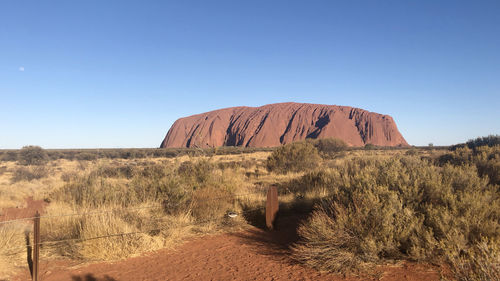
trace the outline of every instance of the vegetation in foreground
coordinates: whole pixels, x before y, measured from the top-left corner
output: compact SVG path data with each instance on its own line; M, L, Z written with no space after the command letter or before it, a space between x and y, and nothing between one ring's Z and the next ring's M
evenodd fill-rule
M377 149L351 150L338 140L294 142L270 152L254 152L243 155L183 155L172 158L101 159L97 157L87 160L50 160L46 163L30 164L16 157L18 162L4 161L0 169L0 208L34 193L36 198L50 202L45 214L54 217L42 219L42 241L62 241L43 245L42 258L63 257L81 260L109 260L118 259L169 246L190 235L238 229L262 215L261 210L251 211L263 205L266 186L279 185L281 203L296 211L313 211L298 229L301 239L291 250L297 260L321 270L337 272L356 272L378 264L401 259L449 264L458 280L499 280L500 202L499 195L500 145L455 148L450 151L436 148L384 150ZM14 225L9 228L1 226L0 245L24 244L24 225ZM20 260L23 256L0 250L0 268L7 268L4 261ZM227 212L246 213L235 220L226 217ZM89 212L95 215L57 217L58 215ZM126 235L87 240L94 237L108 236L115 233L130 233Z

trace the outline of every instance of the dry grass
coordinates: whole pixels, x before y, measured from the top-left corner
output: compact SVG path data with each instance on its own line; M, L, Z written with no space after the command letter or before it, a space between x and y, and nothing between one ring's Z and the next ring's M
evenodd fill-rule
M254 182L249 181L248 172L257 170L269 153L258 152L247 155L248 159L239 155L224 155L192 157L141 159L102 159L91 161L78 161L58 160L49 162L47 166L52 172L43 179L12 181L13 172L5 172L0 176L0 192L10 192L12 198L10 202L2 198L4 206L21 205L26 197L35 194L35 199L47 199L51 202L45 211L45 215L50 217L42 219L42 241L70 240L63 242L43 244L42 255L46 258L65 257L84 261L115 260L174 245L186 238L195 235L240 229L247 223L242 215L230 220L226 215L229 211L240 212L263 205L263 195L256 194L240 197L232 196L255 191ZM103 211L107 213L83 216L58 216L68 214L81 214ZM19 168L18 164L12 162L7 164L9 171ZM91 238L112 235L121 233L135 233L96 239ZM188 171L184 173L180 172L181 166ZM230 163L225 165L219 167L219 163ZM247 162L241 164L242 159Z
M323 159L315 158L315 165L296 166L295 172L281 173L266 169L271 152L258 152L246 154L195 156L186 152L177 157L163 158L72 160L52 160L44 167L50 171L45 178L12 180L21 166L14 162L3 162L0 177L0 208L23 205L26 197L34 195L35 199L48 199L50 203L45 214L54 217L42 219L42 241L74 239L69 241L43 245L42 254L44 259L65 257L82 261L116 260L175 245L187 238L196 235L241 229L250 223L258 226L263 217L263 211L254 209L264 206L266 188L274 184L280 188L280 212L310 212L316 205L316 210L299 230L303 240L295 246L295 257L306 264L328 271L345 272L347 268L361 268L390 259L429 260L430 256L446 257L462 280L486 280L473 277L483 272L482 268L498 260L498 223L493 220L499 213L491 206L497 206L498 189L494 189L477 171L483 171L484 175L493 175L498 168L495 156L481 150L471 158L460 150L449 158L446 151L417 149L375 150L348 150L329 154ZM24 245L24 228L18 225L18 229L0 231L0 246L10 239L18 239L17 243ZM467 161L472 158L474 164L437 164L440 160ZM106 213L83 216L57 216L64 214L96 212L107 211ZM0 250L0 269L6 268L1 262L12 258ZM242 214L230 220L226 215L229 211ZM90 239L119 233L135 233L96 239ZM453 229L458 229L460 235L450 236ZM462 247L453 250L452 244ZM235 195L251 193L245 196Z
M0 278L7 278L14 274L21 266L25 266L26 248L25 233L30 230L30 225L23 223L13 223L9 224L0 225Z

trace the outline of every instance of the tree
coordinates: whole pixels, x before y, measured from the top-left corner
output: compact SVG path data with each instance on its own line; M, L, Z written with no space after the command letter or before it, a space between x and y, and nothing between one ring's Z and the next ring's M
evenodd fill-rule
M39 146L38 146L28 145L30 146L25 146L20 150L19 154L19 158L18 160L20 164L25 165L42 165L48 162L48 155L46 151Z

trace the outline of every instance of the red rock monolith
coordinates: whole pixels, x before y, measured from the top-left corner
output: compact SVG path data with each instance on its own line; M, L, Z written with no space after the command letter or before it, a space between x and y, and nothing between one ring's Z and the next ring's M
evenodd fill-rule
M362 146L369 144L380 146L407 146L408 144L398 130L392 116L370 112L362 109L344 106L296 103L278 103L255 107L234 107L217 110L182 118L175 121L161 144L161 148L178 147L196 147L201 148L225 146L271 147L311 138L338 138L344 140L349 146Z

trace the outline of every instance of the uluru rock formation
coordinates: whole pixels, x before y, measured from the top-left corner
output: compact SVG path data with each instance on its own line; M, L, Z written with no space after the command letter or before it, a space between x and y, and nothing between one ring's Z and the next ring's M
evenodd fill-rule
M161 144L161 148L180 147L197 147L201 148L225 146L271 147L309 138L338 138L343 140L351 146L363 146L367 144L382 146L407 146L408 144L398 130L396 124L391 116L370 112L362 109L345 106L293 103L279 103L255 107L237 107L227 108L181 118L175 121Z

